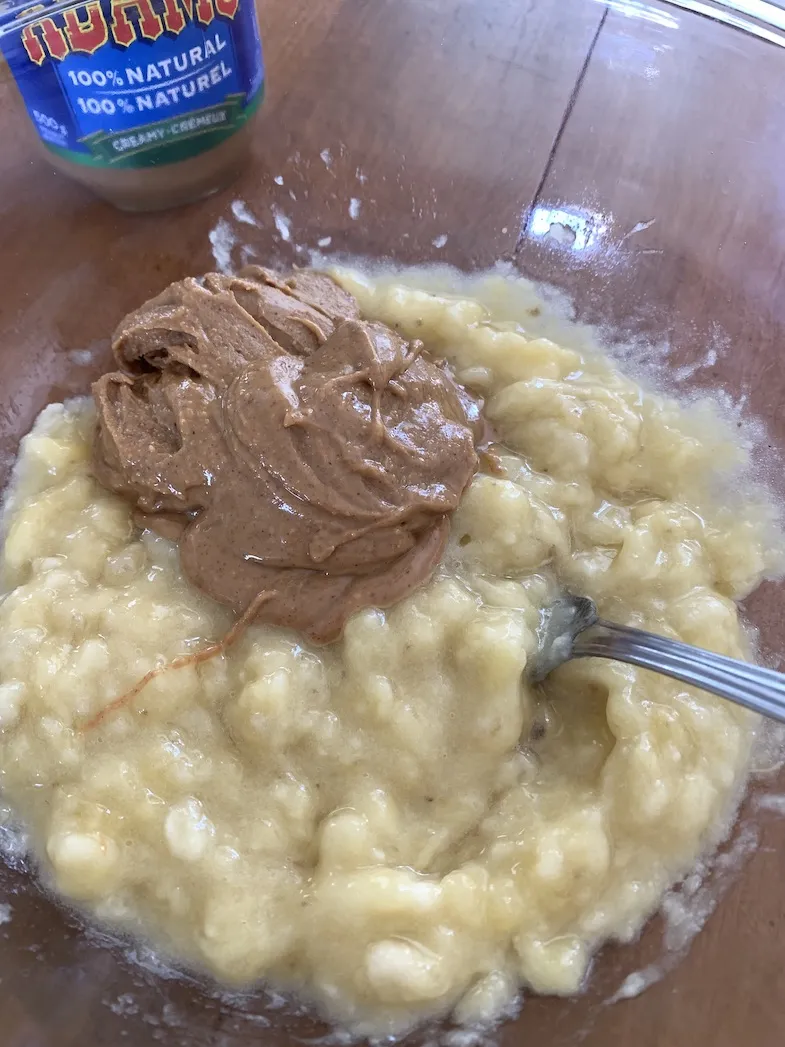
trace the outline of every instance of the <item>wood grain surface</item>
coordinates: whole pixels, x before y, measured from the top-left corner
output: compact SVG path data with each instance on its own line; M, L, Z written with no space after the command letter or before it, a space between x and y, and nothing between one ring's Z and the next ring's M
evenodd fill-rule
M661 380L703 390L724 388L743 418L762 418L771 444L761 468L785 445L785 369L781 352L785 307L779 293L784 257L785 51L669 5L609 3L579 0L260 0L260 13L270 87L248 171L231 189L197 205L154 216L121 215L54 173L37 151L8 75L0 76L0 479L6 478L20 438L44 403L82 392L108 361L108 334L126 311L173 279L213 267L215 249L226 249L234 265L251 258L272 264L301 263L328 238L323 250L406 261L442 261L469 268L505 260L569 293L581 318L608 325L608 335L645 374L657 361ZM639 998L608 1005L625 976L661 959L661 928L655 920L638 945L603 950L586 994L573 1001L526 998L520 1017L496 1036L501 1045L617 1047L781 1047L785 1040L785 888L781 872L785 827L772 811L760 811L751 799L731 847L747 858L719 871L723 897L685 957ZM205 987L167 979L128 961L44 897L23 869L0 875L1 892L12 907L11 922L0 928L0 1024L3 1047L141 1047L152 1042L180 1045L294 1044L324 1032L306 1017L272 1020L261 997L243 1011ZM748 605L768 655L783 649L782 587L767 586ZM771 794L778 783L769 777L755 788ZM434 1041L432 1030L412 1041Z

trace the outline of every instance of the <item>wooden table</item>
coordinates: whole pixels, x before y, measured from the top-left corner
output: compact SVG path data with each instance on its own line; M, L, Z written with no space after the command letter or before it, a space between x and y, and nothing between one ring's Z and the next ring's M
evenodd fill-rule
M504 260L569 292L581 317L610 324L611 337L667 346L670 371L698 389L725 388L744 416L766 421L771 459L785 444L785 370L782 353L785 297L778 293L785 260L785 54L780 48L671 5L565 0L259 0L270 87L250 169L233 188L201 204L155 216L123 216L54 174L35 151L11 83L0 73L0 477L5 478L20 438L45 402L82 392L107 361L107 334L126 311L170 281L215 266L210 234L232 247L234 263L250 257L274 264L302 263L329 236L328 251L478 267ZM661 955L657 921L637 946L604 950L586 996L576 1001L526 999L520 1020L501 1029L499 1043L604 1047L776 1047L785 1043L785 897L782 866L785 825L750 800L743 815L740 843L751 852L740 874L727 874L724 897L685 958L637 1000L606 1004L625 976ZM0 1026L6 1047L140 1047L155 1040L177 1045L288 1042L261 1014L246 1017L190 986L146 976L84 934L36 891L25 874L9 870L3 881L13 917L0 931ZM769 584L748 603L767 654L783 648L783 631L774 609L784 590ZM232 202L241 200L257 224L243 222ZM299 1037L318 1030L304 1018L294 1029ZM772 775L756 791L776 792Z

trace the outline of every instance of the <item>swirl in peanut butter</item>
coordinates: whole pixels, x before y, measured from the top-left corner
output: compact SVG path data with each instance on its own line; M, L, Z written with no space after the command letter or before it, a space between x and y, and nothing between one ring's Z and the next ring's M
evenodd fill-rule
M335 640L349 616L365 606L388 607L408 594L429 576L443 553L452 514L477 467L476 438L480 425L479 408L443 367L425 355L421 342L407 342L384 324L361 321L355 300L325 275L304 271L285 277L251 266L235 277L212 274L178 282L128 316L115 333L113 348L120 370L104 375L93 388L99 419L94 454L94 473L104 485L134 501L140 523L179 541L182 569L198 587L241 615L261 592L272 594L260 607L259 619L300 631L317 644Z

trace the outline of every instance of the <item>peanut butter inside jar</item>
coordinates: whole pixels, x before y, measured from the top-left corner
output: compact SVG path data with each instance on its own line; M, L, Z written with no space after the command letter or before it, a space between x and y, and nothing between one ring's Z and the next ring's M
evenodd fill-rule
M257 112L240 130L217 145L191 158L178 162L153 167L109 170L89 167L62 159L46 149L47 157L54 167L121 210L135 212L162 210L196 201L229 185L239 174L248 161L254 125L259 117Z

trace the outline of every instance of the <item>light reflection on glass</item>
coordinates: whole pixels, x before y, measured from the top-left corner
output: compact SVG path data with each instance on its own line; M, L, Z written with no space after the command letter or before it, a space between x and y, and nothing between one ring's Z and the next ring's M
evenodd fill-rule
M701 0L666 0L685 9L750 33L779 46L785 46L785 36L776 30L785 28L785 21L781 10L776 6L763 0L725 0L719 3L712 2L706 3Z
M779 46L785 46L785 14L780 3L773 3L768 0L662 0L662 3L717 21L749 33ZM662 7L639 0L595 0L610 10L626 17L639 19L670 29L678 29L681 21Z
M656 24L666 28L675 29L679 28L679 20L668 12L640 0L596 0L601 2L610 10L630 18L636 18Z
M543 206L536 206L532 212L528 222L527 234L534 239L546 239L573 252L581 252L593 247L606 231L608 227L607 217L597 213L581 210L572 211L567 209Z

